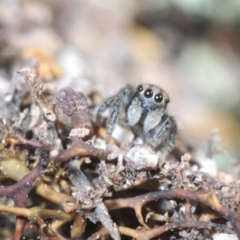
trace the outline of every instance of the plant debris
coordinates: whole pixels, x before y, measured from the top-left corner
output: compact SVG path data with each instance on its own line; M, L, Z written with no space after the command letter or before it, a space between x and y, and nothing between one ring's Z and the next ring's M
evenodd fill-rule
M0 211L16 216L14 219L5 216L5 221L15 225L15 232L8 238L19 239L31 239L35 237L43 239L67 239L76 238L93 240L108 236L115 240L122 239L129 237L135 239L152 239L156 237L163 239L207 239L222 233L240 237L240 215L239 210L240 188L239 182L234 180L229 183L201 172L189 153L182 153L181 159L173 152L161 163L159 153L143 143L139 144L134 138L132 142L119 142L108 135L104 123L99 126L94 117L95 107L94 100L80 92L75 91L70 87L66 87L57 92L51 94L43 91L44 85L38 77L36 68L26 68L17 71L25 78L25 83L15 87L12 95L7 94L1 98L1 128L0 161L1 183L0 194L1 198ZM214 145L210 140L209 144Z

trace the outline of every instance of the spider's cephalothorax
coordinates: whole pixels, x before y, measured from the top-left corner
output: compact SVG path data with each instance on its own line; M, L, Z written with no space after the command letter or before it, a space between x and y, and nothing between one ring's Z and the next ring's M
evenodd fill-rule
M169 98L166 92L159 87L149 84L143 84L135 88L130 85L128 85L117 93L116 95L108 98L99 108L97 114L97 121L100 121L103 112L110 107L110 114L107 120L107 132L110 136L115 125L118 121L123 124L131 127L136 136L143 138L144 142L153 148L160 151L164 157L171 151L174 146L174 142L177 128L175 119L167 114L166 109L169 102ZM118 119L122 109L125 115L123 119Z

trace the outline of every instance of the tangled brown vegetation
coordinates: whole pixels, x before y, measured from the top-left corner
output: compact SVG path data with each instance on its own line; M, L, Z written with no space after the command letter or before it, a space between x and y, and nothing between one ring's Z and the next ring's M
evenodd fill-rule
M187 152L181 157L174 150L165 162L156 165L156 153L143 144L131 143L120 143L112 137L107 143L105 127L96 125L93 112L89 110L95 107L94 98L90 99L82 93L74 91L71 87L64 88L54 95L49 93L47 87L41 84L37 74L37 69L27 68L18 71L23 76L25 83L16 85L13 91L1 99L1 144L0 163L1 181L0 196L3 197L0 204L0 211L15 216L5 215L0 216L6 223L6 229L0 233L2 238L25 239L86 239L90 240L108 238L116 240L121 239L210 239L214 233L235 233L240 239L240 217L239 210L240 186L237 181L227 184L193 169L193 161Z

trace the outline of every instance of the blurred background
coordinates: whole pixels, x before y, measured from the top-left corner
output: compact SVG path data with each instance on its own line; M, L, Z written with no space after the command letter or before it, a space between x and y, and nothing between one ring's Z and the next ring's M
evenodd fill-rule
M232 158L240 159L240 130L239 126L240 116L240 1L232 0L135 0L117 0L111 1L99 0L0 0L0 93L2 94L9 90L12 78L19 62L33 58L39 61L40 74L45 81L56 80L58 89L68 85L86 94L97 91L105 98L115 93L128 83L135 85L145 82L156 84L165 89L170 95L169 113L177 118L179 129L179 137L186 145L190 145L199 152L206 153L209 136L218 129L221 137L215 137L216 147L224 155L215 156L218 160L219 168L225 170L230 169Z

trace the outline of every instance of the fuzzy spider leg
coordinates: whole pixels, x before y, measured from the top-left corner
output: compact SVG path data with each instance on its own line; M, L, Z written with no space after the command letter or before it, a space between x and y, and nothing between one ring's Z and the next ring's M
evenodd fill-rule
M150 143L153 148L156 148L160 146L161 144L161 154L163 158L164 159L174 147L175 138L177 130L177 126L176 121L172 116L168 116L167 115L163 116L165 117L164 121L155 129L154 129L151 131L153 135L149 140L152 142ZM156 139L153 141L151 140Z
M178 129L177 128L177 124L175 118L171 116L169 116L170 126L169 137L166 143L165 149L166 150L162 152L165 152L165 156L173 149L175 145L175 141L176 135Z
M99 108L97 113L96 120L99 125L102 123L102 116L105 111L109 108L111 108L109 118L108 116L106 126L107 128L107 133L109 137L112 133L115 125L118 121L122 108L126 111L126 109L129 104L132 100L134 96L135 92L133 86L129 85L127 85L127 86L119 91L117 95L108 98ZM126 116L125 119L120 119L119 123L120 122L124 123L122 124L124 125L128 125L128 122Z
M97 112L96 119L97 124L100 125L101 125L102 121L102 116L105 111L112 105L113 105L115 98L114 96L107 98L102 104L99 108Z
M107 132L108 138L107 136L108 140L111 135L113 131L114 127L118 120L118 116L119 117L122 106L122 102L119 98L115 98L114 102L111 108L110 115L107 120L107 124L106 129L107 127Z

